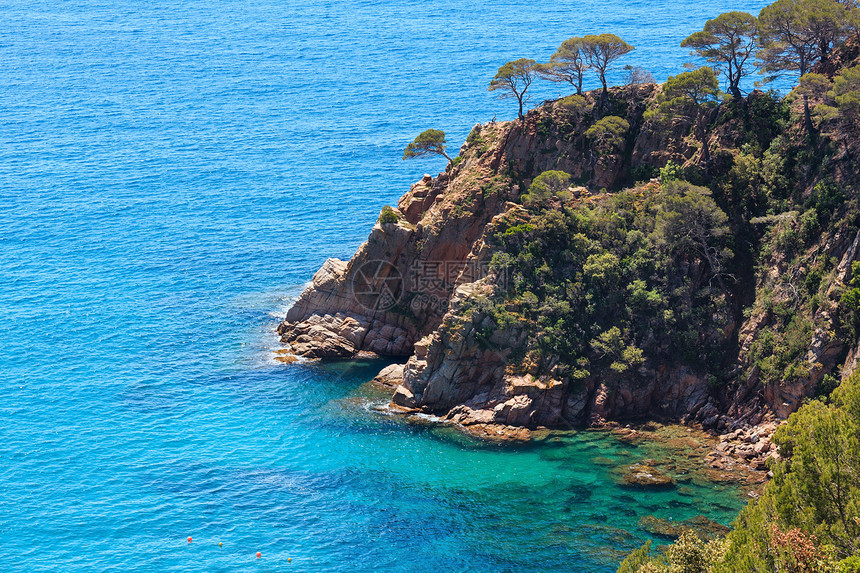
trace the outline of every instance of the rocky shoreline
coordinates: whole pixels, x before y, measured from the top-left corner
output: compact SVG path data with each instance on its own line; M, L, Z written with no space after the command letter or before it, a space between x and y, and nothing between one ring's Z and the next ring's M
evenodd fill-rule
M678 424L692 431L701 432L714 442L713 448L704 459L714 469L733 468L738 465L745 466L754 471L766 470L766 459L778 456L777 448L769 439L779 424L773 420L756 426L735 430L726 434L717 434L703 430L700 424ZM439 422L455 425L471 436L501 443L530 441L534 435L543 436L552 429L545 427L531 429L521 426L495 423L483 417L472 416L462 409L457 409L444 418L438 418ZM423 413L421 409L409 406L409 396L404 394L400 383L405 364L392 364L384 369L373 379L373 383L395 392L388 410L406 416ZM622 425L617 422L603 422L590 428L607 430L622 440L633 442L646 438L648 429L652 428L653 423L631 424Z
M779 458L778 448L770 439L781 423L772 416L768 416L766 420L755 426L749 425L721 435L696 423L663 424L652 421L623 425L617 422L605 422L589 427L595 431L607 431L623 442L636 444L652 440L676 449L693 448L695 455L687 461L698 461L702 466L708 479L717 483L731 483L758 486L764 483L769 476L767 460ZM395 363L384 368L369 383L394 394L385 411L423 424L429 422L452 426L469 436L484 441L501 444L520 444L542 439L565 430L545 427L530 428L522 426L496 423L485 418L471 416L462 410L455 411L444 417L429 417L419 408L412 407L398 398L405 364ZM287 348L276 352L275 360L291 364L295 359ZM661 475L652 465L645 463L639 472ZM655 484L644 480L638 485L659 485L663 478L658 477ZM755 497L760 487L754 487L749 493Z
M639 463L624 468L619 481L629 486L650 488L675 487L677 482L668 474L693 475L714 483L728 483L744 487L750 497L757 497L770 474L767 467L767 460L779 458L778 449L770 438L780 424L776 421L769 421L721 435L704 429L698 424L664 424L651 421L637 424L604 423L589 430L608 432L623 442L635 445L652 442L672 452L671 461L661 461L645 458ZM564 430L542 427L531 429L520 426L488 423L455 415L445 418L427 418L420 409L398 405L392 400L386 411L423 424L430 422L452 426L473 438L499 444L518 444L549 439L554 435L564 434ZM392 364L383 369L370 383L389 391L398 389L404 364Z

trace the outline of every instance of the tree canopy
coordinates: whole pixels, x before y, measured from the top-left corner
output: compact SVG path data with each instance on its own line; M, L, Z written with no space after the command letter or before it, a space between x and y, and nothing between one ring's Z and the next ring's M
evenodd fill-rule
M710 154L705 123L698 121L698 117L701 111L715 105L719 96L719 83L713 69L705 66L693 71L684 72L675 76L670 76L663 86L656 110L650 117L658 116L667 117L683 117L693 122L697 137L702 144L703 157L706 163L710 163Z
M596 149L603 154L610 153L624 143L624 139L630 127L629 122L623 118L610 115L602 118L593 124L585 133L586 136L593 140Z
M784 458L772 466L774 476L759 501L750 505L741 513L729 538L730 543L723 571L764 570L826 571L825 560L849 562L860 553L860 483L857 478L860 473L860 372L843 381L833 393L831 402L813 401L794 413L774 437ZM783 542L788 532L794 532L794 546L805 545L811 550L802 555ZM825 555L825 546L831 555ZM857 571L846 568L839 571Z
M488 88L489 91L501 91L499 98L516 98L519 104L518 119L523 120L523 106L526 99L526 92L537 76L536 61L532 59L521 58L516 60L508 62L501 67L491 81Z
M744 79L758 70L767 75L762 82L768 82L786 73L795 73L800 77L810 72L817 63L828 64L831 52L860 27L860 0L777 0L762 9L759 18L742 11L725 12L707 21L701 30L692 34L682 41L681 46L692 49L691 53L705 59L717 75L725 79L725 89L738 102L743 96L741 85ZM616 60L636 49L615 34L604 33L573 37L562 42L546 63L537 63L528 57L510 61L500 67L488 86L489 91L499 91L499 98L513 98L518 100L518 118L522 120L530 86L538 76L551 82L568 83L575 88L577 95L582 95L585 74L591 69L598 75L602 89L598 104L594 110L596 119L604 112L609 97L607 76ZM654 81L650 73L639 67L629 65L624 67L626 84L630 86ZM808 94L803 96L806 127L813 133ZM836 71L826 65L820 71L831 76ZM697 96L689 99L699 106Z
M860 23L860 11L853 2L840 2L836 0L777 0L761 10L759 18L759 32L762 49L758 55L763 64L763 71L771 73L770 79L786 72L794 72L801 76L808 72L816 62L826 62L833 48L844 40Z
M816 60L827 64L832 49L846 39L849 34L858 24L858 8L834 0L803 0L803 9L801 21L807 29L813 40L817 55Z
M603 88L602 97L604 101L608 91L606 74L612 64L621 57L636 49L616 35L607 33L598 35L587 35L581 38L581 50L586 64L598 73Z
M769 74L764 81L770 81L785 73L797 73L802 79L815 63L827 60L830 52L837 43L841 42L858 22L858 11L853 2L841 3L836 0L778 0L762 9L759 18L759 32L762 49L758 55L762 63L762 71ZM810 95L801 90L804 102L804 122L808 133L814 134L809 102Z
M727 317L725 300L711 274L701 271L721 267L709 265L708 256L725 264L730 238L724 215L706 191L683 183L643 193L639 190L620 191L595 202L582 201L555 208L531 209L534 214L527 222L503 221L490 241L501 248L493 257L494 268L506 267L510 282L494 315L514 316L529 331L525 350L529 361L546 367L578 381L591 376L612 381L619 376L637 376L648 360L660 360L667 349L697 365L717 359L723 348L722 317ZM540 178L547 183L565 177L557 172ZM537 192L538 177L529 191Z
M717 77L710 67L702 67L696 70L681 73L675 76L670 76L663 86L663 93L667 99L660 104L665 107L674 108L689 106L698 107L716 102L719 93Z
M815 81L815 87L820 90L829 87L824 96L825 101L815 109L826 120L838 120L840 127L854 133L860 132L860 65L843 70L834 79L830 86L825 78L816 74L806 74L812 78L804 83L809 84Z
M444 131L433 129L427 129L416 137L414 141L408 144L404 152L403 159L433 155L440 155L448 159L449 165L453 164L453 159L447 155L446 148L447 148L446 135Z
M543 172L534 179L528 190L527 194L523 196L523 202L528 205L535 205L539 206L543 204L552 197L557 196L563 199L569 199L567 191L570 185L571 177L568 173L556 170L550 170Z
M752 60L756 51L757 22L754 16L744 12L735 11L722 14L713 19L707 21L703 29L691 35L682 42L680 46L692 48L694 53L704 58L726 77L728 84L728 91L737 99L742 97L739 85L742 78L753 72L755 68Z
M582 47L583 38L573 37L563 42L547 63L537 65L537 71L544 78L554 82L567 82L576 88L576 93L581 95L583 76L588 67L585 62Z
M808 73L800 77L798 84L794 91L798 94L807 98L812 98L819 99L823 98L828 91L832 87L832 83L825 75L816 73Z
M762 9L758 18L761 49L758 56L762 62L762 72L770 73L768 80L774 79L785 72L797 72L800 76L805 75L817 57L815 39L810 31L807 19L809 8L806 0L778 0Z
M655 228L656 232L667 244L680 251L699 256L708 263L713 277L717 279L723 291L727 292L723 281L725 261L733 256L730 250L724 246L725 239L730 233L727 215L717 206L708 188L695 186L683 181L676 180L665 184L662 200L662 209L658 212Z

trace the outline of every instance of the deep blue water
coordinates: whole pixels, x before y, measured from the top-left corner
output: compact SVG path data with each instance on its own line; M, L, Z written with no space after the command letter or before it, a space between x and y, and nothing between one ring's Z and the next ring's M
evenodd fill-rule
M756 12L765 2L507 0L486 2L355 0L320 3L301 1L139 2L6 0L0 4L0 393L0 571L247 571L293 569L297 571L613 571L618 557L645 539L635 520L646 513L681 519L701 512L727 523L742 502L735 492L697 483L669 494L632 494L615 486L608 469L588 461L598 454L620 462L639 460L645 453L594 434L574 435L546 445L515 450L481 447L444 431L407 425L372 411L384 399L361 387L381 364L279 365L272 360L278 318L326 256L349 257L365 237L383 204L391 203L425 172L439 171L442 162L402 162L404 144L426 127L445 129L456 148L475 122L513 117L513 103L493 99L484 88L501 63L518 56L545 59L568 36L612 30L638 47L626 61L649 69L661 80L691 58L676 44L718 12L741 8ZM560 94L554 85L536 86L534 101Z

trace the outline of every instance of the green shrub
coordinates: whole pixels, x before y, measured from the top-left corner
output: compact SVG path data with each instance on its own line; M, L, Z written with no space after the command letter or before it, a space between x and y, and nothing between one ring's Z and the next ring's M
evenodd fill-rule
M481 135L481 130L480 126L475 126L470 132L467 137L466 140L467 145L471 146L477 143L481 143L483 141Z
M593 124L585 133L586 137L592 140L595 148L597 149L599 154L604 155L614 153L623 145L626 135L630 128L629 122L623 118L610 115L602 118Z
M780 320L770 328L761 331L751 346L750 354L755 366L759 368L760 380L766 384L790 381L808 376L809 372L806 354L811 343L814 328L811 320L789 308L774 306L774 312ZM787 314L785 318L778 315Z
M475 126L466 138L466 142L469 148L476 150L476 156L479 157L486 153L489 149L491 142L482 135L482 130L479 126Z
M651 542L649 539L643 546L633 551L620 565L616 573L637 573L641 567L651 561Z
M385 205L382 209L379 218L379 223L384 225L385 224L389 224L396 223L400 220L397 214L391 206Z
M522 197L523 203L534 206L540 206L546 203L551 197L558 197L565 201L571 199L567 190L570 185L571 177L568 173L556 170L550 170L542 173L535 178L529 188L527 193Z
M753 141L762 149L767 147L776 136L784 130L790 118L790 104L774 90L769 91L748 100L748 109L744 116L748 135L748 141Z
M544 116L536 123L536 132L541 138L546 139L550 134L555 123L551 116Z
M837 565L837 573L860 573L860 556L852 556L840 561Z
M584 114L590 107L586 98L580 95L570 95L559 100L558 104L566 110L579 114Z
M670 160L665 166L658 171L661 182L665 182L682 179L684 174L684 171L682 166Z
M860 332L860 262L853 262L851 268L852 276L849 282L848 287L842 294L840 298L840 315L842 328L847 331L850 340L855 340Z

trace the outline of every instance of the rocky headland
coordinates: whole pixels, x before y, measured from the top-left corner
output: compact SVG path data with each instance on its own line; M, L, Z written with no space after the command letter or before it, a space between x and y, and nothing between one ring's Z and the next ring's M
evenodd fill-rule
M860 236L853 198L832 188L850 189L858 180L850 141L827 146L827 161L799 154L801 125L797 108L759 91L695 117L658 122L649 116L662 88L648 83L612 89L607 105L601 109L597 92L545 103L518 121L475 125L452 167L434 177L426 175L399 199L392 218L381 219L350 261L327 260L277 330L292 355L316 359L346 359L366 354L407 360L384 369L376 380L392 389L391 408L406 413L428 413L484 438L527 439L538 428L621 427L649 420L672 421L699 426L720 438L706 458L715 472L738 464L764 471L764 460L777 454L769 439L777 425L809 398L830 388L856 368L860 347L839 303L860 258ZM614 288L622 294L594 312L613 315L619 306L631 307L616 353L609 323L598 332L572 307L564 327L538 325L542 302L518 256L543 240L554 211L570 218L626 216L659 219L668 209L667 197L681 195L656 176L667 164L679 167L686 179L711 188L727 233L709 235L722 245L683 251L652 237L651 250L666 247L664 278L657 281L654 268ZM564 288L592 292L570 300L590 301L602 288L590 266L600 262L591 257L579 267L540 268L542 286L572 280ZM605 276L635 256L622 245L667 231L647 219L617 230L617 246L604 247ZM571 175L569 188L536 207L526 196L536 177L553 169ZM648 300L666 300L679 295L689 307L686 342L669 335L682 319L648 309ZM628 128L609 147L585 132L608 115L622 117ZM706 124L711 158L703 159L702 146L691 136L698 124ZM586 343L565 351L564 337L579 328ZM595 244L599 239L580 231L568 236ZM712 254L731 251L718 269Z

